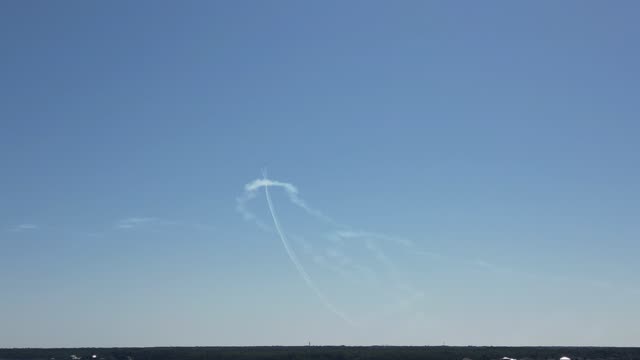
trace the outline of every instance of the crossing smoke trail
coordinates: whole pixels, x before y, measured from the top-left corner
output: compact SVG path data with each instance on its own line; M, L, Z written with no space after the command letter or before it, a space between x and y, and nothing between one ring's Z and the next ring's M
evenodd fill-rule
M356 326L355 322L353 321L342 312L335 307L320 290L315 284L298 259L296 254L289 244L278 219L269 192L269 186L274 184L265 177L259 185L264 187L268 207L276 230L287 253L287 254L298 272L309 287L321 301L325 307L351 325ZM285 187L289 194L296 194L295 188ZM295 203L308 209L305 204L299 201Z
M269 179L264 172L263 177L246 184L244 194L237 198L236 209L246 220L254 222L262 230L269 233L277 233L287 254L299 274L325 307L352 326L360 327L363 325L356 322L339 309L329 300L315 283L299 259L284 231L278 217L269 191L269 187L278 187L283 189L289 201L315 218L340 229L330 234L339 241L343 239L362 239L367 245L361 250L368 251L391 274L392 287L401 288L408 291L409 299L418 299L423 297L422 293L414 289L400 278L400 275L394 265L376 244L378 240L387 242L406 249L412 249L413 245L411 241L381 234L354 230L347 226L339 224L335 221L318 210L311 208L299 195L298 190L293 184ZM270 215L274 226L269 226L258 217L247 209L246 204L257 197L259 191L263 186ZM341 259L350 259L334 249L327 249L329 254L341 255ZM354 264L356 270L368 270L364 267ZM398 303L407 302L406 298Z

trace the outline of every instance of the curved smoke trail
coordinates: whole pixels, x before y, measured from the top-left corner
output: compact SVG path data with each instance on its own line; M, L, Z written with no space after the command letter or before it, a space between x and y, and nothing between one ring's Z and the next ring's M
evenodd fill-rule
M314 283L298 259L294 251L290 246L278 220L268 189L270 185L266 182L265 186L264 186L266 198L271 216L273 220L275 228L290 259L303 279L321 301L325 307L326 307L335 314L351 325L356 326L354 322L342 312L335 307L320 290Z

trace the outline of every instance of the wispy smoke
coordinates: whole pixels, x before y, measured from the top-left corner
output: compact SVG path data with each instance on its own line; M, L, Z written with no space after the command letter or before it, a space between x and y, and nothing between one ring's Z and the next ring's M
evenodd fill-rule
M313 216L326 222L335 223L332 219L321 212L308 206L304 200L299 197L298 189L294 185L289 183L272 180L265 178L255 180L245 186L245 194L249 195L248 199L255 197L255 191L263 187L266 189L268 187L283 187L291 202L303 209L308 213Z

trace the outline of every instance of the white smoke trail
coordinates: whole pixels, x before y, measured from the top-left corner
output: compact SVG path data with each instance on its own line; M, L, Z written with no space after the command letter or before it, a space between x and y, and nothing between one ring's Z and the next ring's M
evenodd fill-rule
M335 307L315 284L298 259L296 253L290 246L279 222L268 190L269 186L274 185L283 186L287 191L292 199L297 198L297 190L288 184L268 181L266 178L262 181L258 180L251 184L246 188L250 191L255 191L258 187L263 186L265 190L265 193L269 209L271 215L277 232L286 251L290 259L305 282L312 290L324 305L326 307L335 314L351 325L356 327L356 323ZM304 203L293 201L297 204L303 206Z
M366 248L373 253L375 259L383 265L393 278L393 286L407 290L413 294L419 292L402 280L398 271L391 261L376 244L377 240L391 243L409 250L413 248L413 243L409 240L371 232L353 230L349 227L338 223L318 210L312 208L300 197L297 187L290 183L273 180L267 178L266 172L263 172L263 178L257 179L245 185L245 191L243 195L237 198L236 208L246 220L254 222L264 231L277 233L290 259L298 272L307 284L321 301L325 307L352 325L357 325L348 316L333 305L319 288L315 284L311 277L305 269L289 242L275 212L268 188L273 187L279 187L283 189L291 203L299 207L315 218L341 229L327 235L331 240L340 242L349 239L357 239L365 242ZM258 190L264 186L267 203L275 228L268 225L247 209L246 202L256 198ZM355 264L347 264L339 261L335 266L330 266L331 270L343 273L351 271L365 272L370 284L378 282L375 273L365 266ZM316 263L328 265L317 256L313 258ZM337 253L334 248L327 251ZM348 257L339 256L342 261Z

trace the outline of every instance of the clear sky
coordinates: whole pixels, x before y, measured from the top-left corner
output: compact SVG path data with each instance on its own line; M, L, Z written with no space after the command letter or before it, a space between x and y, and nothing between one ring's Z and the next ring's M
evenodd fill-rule
M0 2L0 347L89 346L331 344L572 345L640 345L640 161L640 58L639 4L634 1L403 1L224 1L134 1L4 1Z

